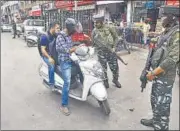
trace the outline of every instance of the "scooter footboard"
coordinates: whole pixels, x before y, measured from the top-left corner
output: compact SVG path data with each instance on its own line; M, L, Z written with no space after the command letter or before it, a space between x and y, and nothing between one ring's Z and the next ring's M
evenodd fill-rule
M107 99L107 92L104 86L103 82L98 82L94 84L93 84L90 89L91 96L92 94L97 100L102 101Z

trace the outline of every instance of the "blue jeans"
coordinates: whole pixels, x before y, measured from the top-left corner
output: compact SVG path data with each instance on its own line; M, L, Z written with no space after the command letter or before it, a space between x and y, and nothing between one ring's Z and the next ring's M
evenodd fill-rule
M50 63L48 58L44 57L42 57L45 62L48 66L48 70L49 80L49 84L54 85L55 81L54 80L54 74L55 68L54 64L52 64Z
M67 106L68 104L69 90L71 82L71 72L72 62L68 61L63 61L59 62L60 64L60 66L61 70L64 83L62 91L62 106Z

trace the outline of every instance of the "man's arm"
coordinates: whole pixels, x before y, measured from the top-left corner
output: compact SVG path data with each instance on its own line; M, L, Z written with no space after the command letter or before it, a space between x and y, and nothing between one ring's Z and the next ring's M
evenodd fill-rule
M44 56L48 58L48 59L51 58L47 51L46 50L46 49L48 45L48 40L46 36L42 36L40 41L41 47L41 51L43 55Z
M92 46L96 45L95 44L94 40L95 34L95 30L94 28L91 34L91 36Z
M46 59L47 57L49 61L51 64L54 64L54 60L53 59L48 53L46 50L47 47L49 43L49 41L47 37L48 36L42 36L40 41L41 47L41 51L44 57L45 55Z
M41 51L43 55L49 59L50 58L51 58L49 54L48 54L46 50L46 46L41 46Z
M73 48L68 48L64 45L66 45L66 41L65 41L63 36L59 35L56 40L56 49L58 53L62 53L66 54L74 52L76 48L75 47Z
M118 35L116 30L115 27L109 27L109 31L110 31L114 41L114 48L115 48L118 42Z
M160 66L165 72L170 69L175 67L173 66L179 62L179 41L180 43L179 36L180 32L179 31L175 33L172 37L170 41L171 45L170 45L168 54L166 58L160 65Z
M159 66L160 67L158 67L152 72L154 76L155 76L167 71L172 68L175 68L174 64L175 66L179 61L179 42L180 42L179 38L179 34L180 32L176 32L173 36L170 42L171 43L172 41L172 44L170 45L168 54L166 58Z

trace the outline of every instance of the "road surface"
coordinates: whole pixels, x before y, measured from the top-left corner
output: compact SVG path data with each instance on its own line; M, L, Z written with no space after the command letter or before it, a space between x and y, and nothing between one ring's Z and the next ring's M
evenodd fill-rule
M76 130L80 129L85 130L85 129L92 130L152 130L152 128L144 127L139 122L141 118L151 118L152 113L150 105L150 93L151 89L149 83L143 94L140 91L140 87L139 76L143 67L147 53L146 50L135 49L129 56L126 52L122 54L122 58L128 62L128 66L125 66L119 62L120 70L120 77L119 79L123 87L120 89L115 88L111 82L110 84L111 88L108 89L109 102L111 109L111 113L109 117L106 117L101 111L96 100L91 97L89 97L87 102L81 102L70 98L70 108L73 113L69 116L64 116L59 109L61 101L61 95L57 93L53 93L42 85L42 81L39 76L38 72L38 68L40 61L40 59L37 48L28 48L23 39L12 39L11 33L2 33L1 36L1 130L8 130ZM175 130L179 130L179 81L177 76L173 91L173 102L171 107L170 129ZM110 79L110 83L112 78L111 73L109 73ZM134 110L132 112L128 109Z

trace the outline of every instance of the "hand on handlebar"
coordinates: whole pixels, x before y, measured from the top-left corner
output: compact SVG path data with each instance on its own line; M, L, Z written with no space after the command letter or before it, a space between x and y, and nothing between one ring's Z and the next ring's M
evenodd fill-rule
M77 48L77 46L73 46L70 50L70 53L76 52L75 51Z

